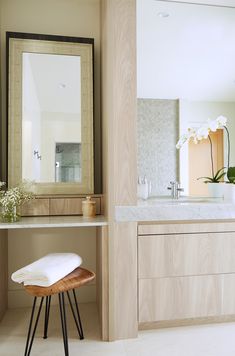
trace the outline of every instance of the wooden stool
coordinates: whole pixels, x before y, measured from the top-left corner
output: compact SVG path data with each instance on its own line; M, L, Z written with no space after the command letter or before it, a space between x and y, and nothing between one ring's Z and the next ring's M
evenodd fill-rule
M37 327L43 303L44 298L46 297L45 319L44 322L44 334L43 338L46 339L47 338L47 334L50 310L51 296L58 293L60 312L61 322L63 337L65 356L69 356L67 330L66 315L64 299L64 292L66 292L71 309L73 315L80 339L84 339L82 325L77 301L75 291L74 289L82 286L91 281L95 278L95 273L79 267L78 268L54 284L49 287L33 286L25 286L26 292L33 296L34 296L34 300L32 310L29 326L25 350L24 356L29 356L32 348L33 342ZM32 332L32 327L37 297L41 297L39 308ZM72 303L70 294L68 293L72 289L75 305L75 309Z

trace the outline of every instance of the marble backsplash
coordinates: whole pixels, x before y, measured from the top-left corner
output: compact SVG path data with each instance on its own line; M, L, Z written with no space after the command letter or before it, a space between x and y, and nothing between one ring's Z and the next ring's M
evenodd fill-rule
M137 99L138 115L137 125L138 135L138 175L142 177L145 176L151 181L152 187L152 196L161 195L170 195L170 191L166 191L170 181L178 179L179 173L179 156L175 146L178 139L179 125L179 105L178 100L144 99Z

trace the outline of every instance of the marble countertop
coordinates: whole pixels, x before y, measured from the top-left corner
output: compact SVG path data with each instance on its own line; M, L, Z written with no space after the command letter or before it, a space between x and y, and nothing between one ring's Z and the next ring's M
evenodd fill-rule
M96 217L92 218L85 218L81 216L59 216L51 217L47 216L43 217L22 217L19 222L11 223L0 223L0 229L15 229L36 228L40 228L71 227L93 227L104 226L108 224L104 216L97 215Z
M178 200L173 200L168 197L164 197L160 198L151 198L145 201L138 201L137 206L117 206L115 210L115 217L117 222L138 221L136 222L147 221L174 221L197 220L220 220L229 219L227 220L235 219L235 205L231 203L226 203L223 199L217 198L208 198L204 197L196 198L183 197Z

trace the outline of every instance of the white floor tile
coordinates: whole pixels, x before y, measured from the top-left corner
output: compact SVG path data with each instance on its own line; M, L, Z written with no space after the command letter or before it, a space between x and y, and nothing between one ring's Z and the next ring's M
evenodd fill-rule
M95 304L81 304L81 316L83 321L85 340L79 340L77 334L71 314L68 314L69 346L70 356L235 356L235 323L229 323L197 326L174 328L146 331L140 331L137 339L124 340L112 342L102 342L100 338L99 325L97 312ZM28 324L30 313L30 309L18 309L14 310L9 310L0 324L0 356L20 356L24 354L24 349ZM41 320L32 350L32 356L64 356L62 336L58 308L53 306L51 312L48 336L47 340L42 340L43 320Z

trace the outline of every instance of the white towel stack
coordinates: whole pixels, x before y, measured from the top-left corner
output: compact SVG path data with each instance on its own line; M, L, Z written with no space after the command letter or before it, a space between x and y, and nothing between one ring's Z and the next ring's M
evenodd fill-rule
M52 253L54 254L49 254L38 260L24 267L13 273L11 277L14 282L20 283L24 282L24 285L36 285L46 287L50 286L67 275L82 264L82 259L79 255L72 253Z

